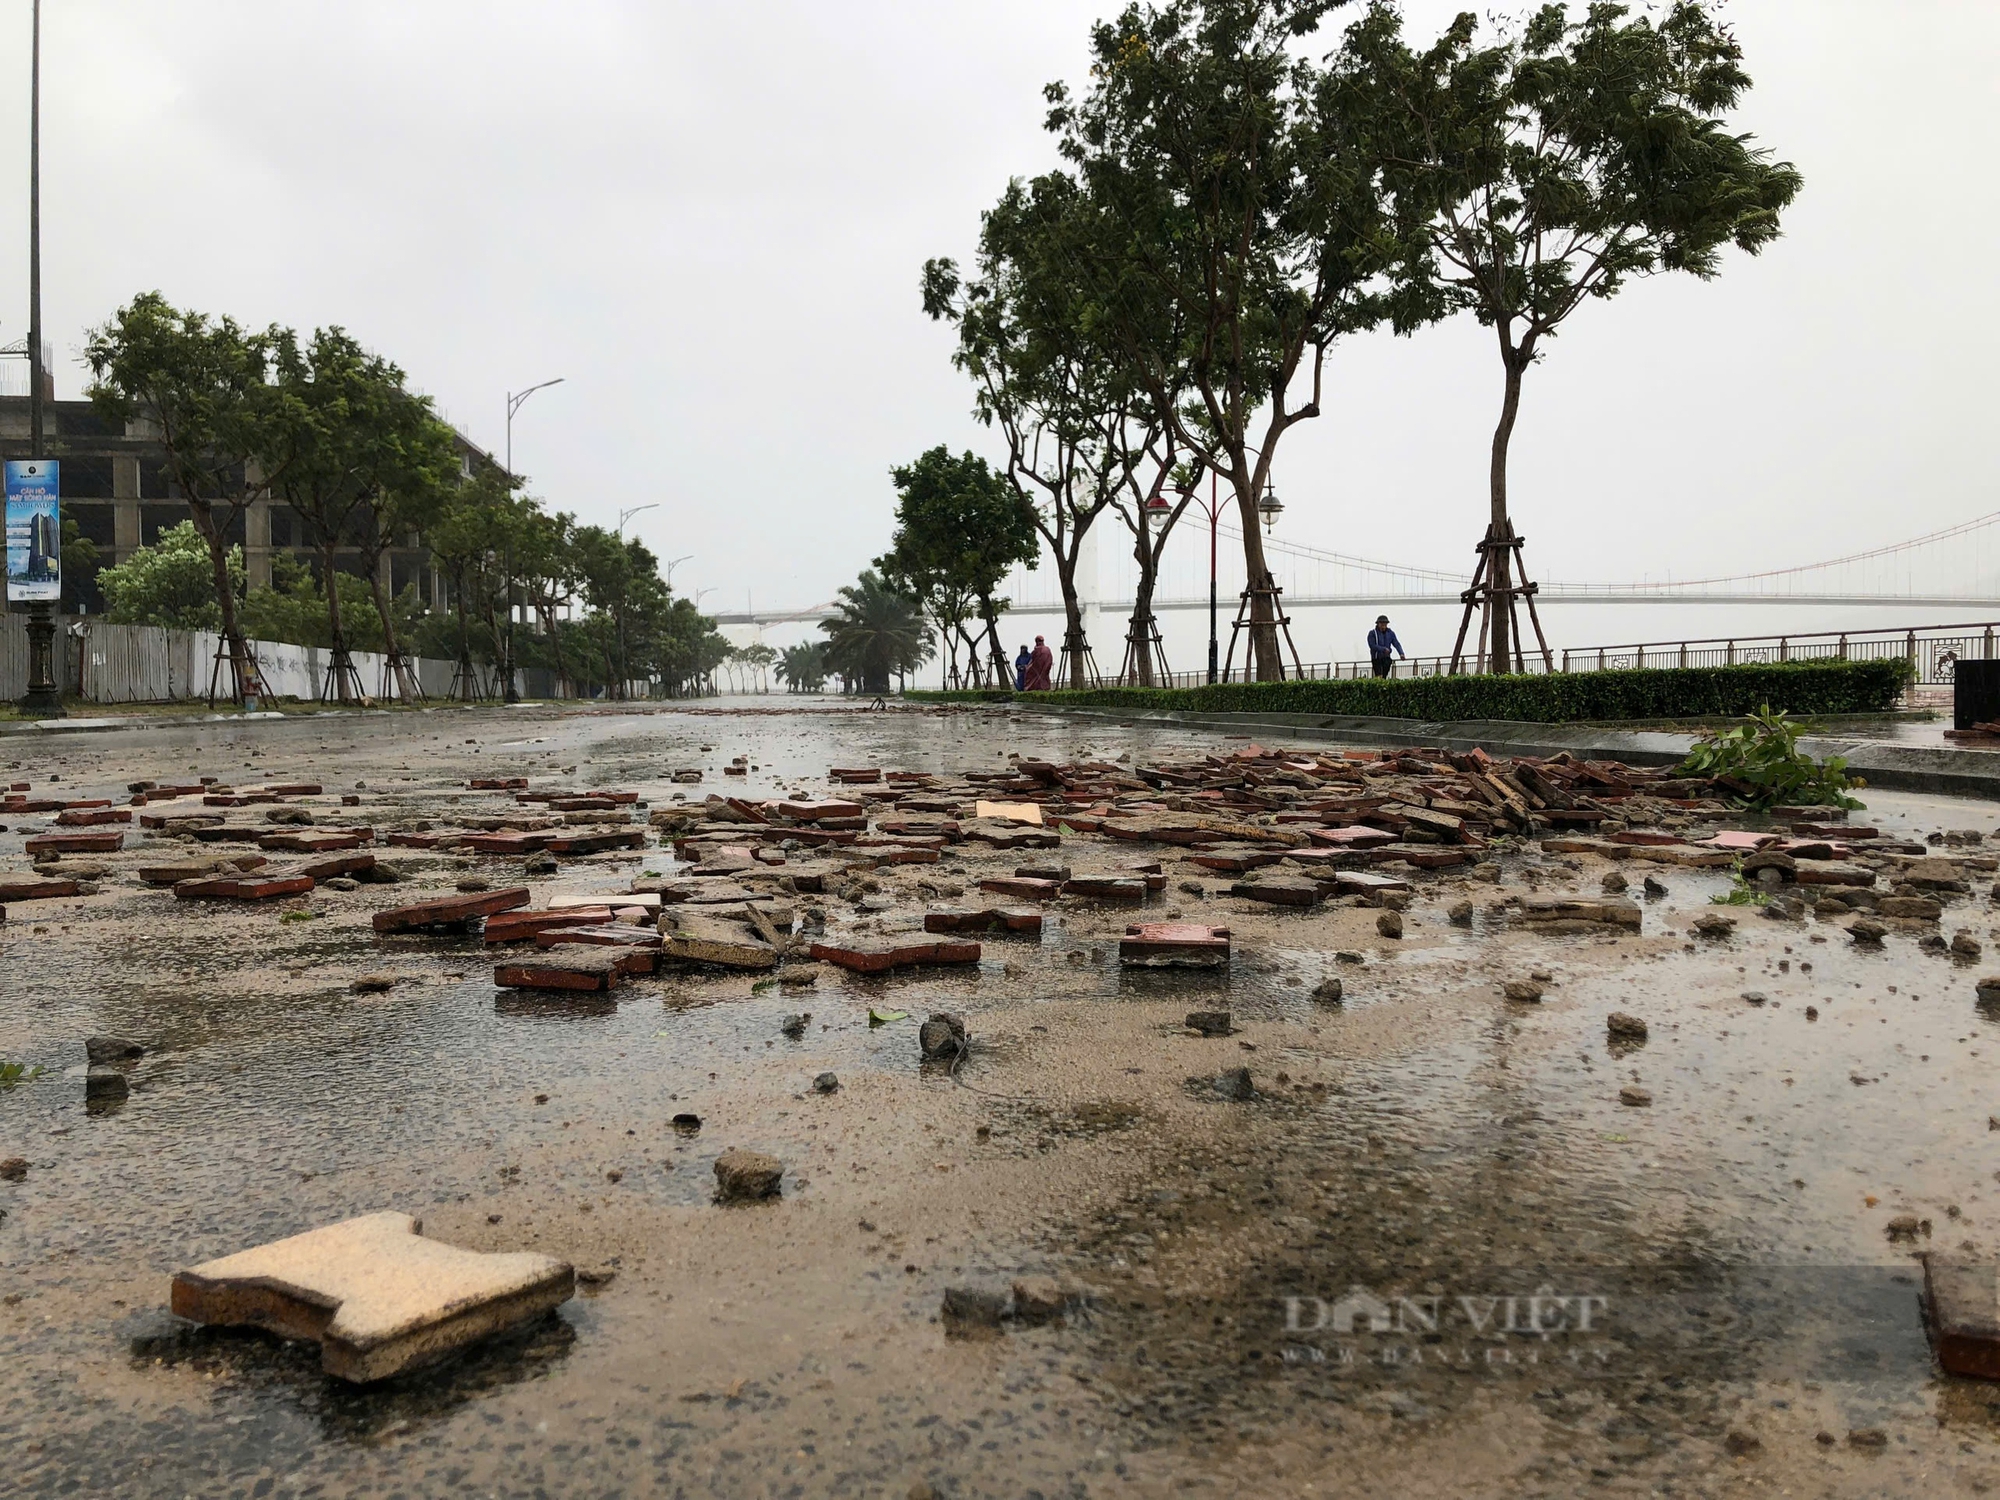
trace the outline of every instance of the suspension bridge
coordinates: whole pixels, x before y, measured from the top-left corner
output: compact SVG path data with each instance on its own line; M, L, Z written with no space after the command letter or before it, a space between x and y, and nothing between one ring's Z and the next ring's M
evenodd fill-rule
M1541 580L1541 600L1596 604L1879 605L2000 609L2000 511L1912 538L1809 564L1712 577L1607 583ZM1289 607L1354 606L1382 607L1458 601L1470 574L1382 561L1266 538L1264 553ZM1137 564L1126 547L1130 533L1113 517L1100 517L1079 561L1079 593L1091 609L1108 613L1129 613L1136 593ZM1190 526L1184 518L1171 537L1155 589L1156 612L1209 608L1208 529ZM1053 567L1012 572L1000 588L1013 616L1061 615L1063 604ZM718 611L713 616L721 625L768 625L817 622L837 614L831 601L806 608ZM1225 523L1216 528L1221 557L1241 575L1241 532ZM1220 588L1224 609L1233 614L1239 585L1225 572ZM1089 557L1093 542L1105 552Z

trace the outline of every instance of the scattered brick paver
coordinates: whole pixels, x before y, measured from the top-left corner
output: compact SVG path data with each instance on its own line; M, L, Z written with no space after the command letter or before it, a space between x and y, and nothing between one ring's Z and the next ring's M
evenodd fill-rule
M39 854L91 853L114 852L122 849L124 837L122 832L76 833L46 834L28 838L23 846L31 856Z
M79 892L79 882L73 879L6 875L0 875L0 903L77 896Z
M912 936L905 938L865 939L814 942L810 950L810 957L858 973L877 973L900 967L978 963L981 957L981 946L977 942Z
M591 926L612 921L612 910L604 904L535 911L511 909L488 916L483 931L484 941L489 944L525 941L545 932L567 928Z
M216 899L257 901L304 893L314 889L315 881L309 876L220 875L181 881L172 887L177 899Z
M945 908L926 911L924 920L925 930L932 933L947 933L999 931L1038 935L1043 931L1044 915L1038 908L1002 907L983 907L979 908Z
M397 933L441 927L461 927L474 920L528 904L532 896L526 887L439 897L375 913L371 922L377 933Z
M1221 967L1227 965L1230 954L1230 929L1186 922L1130 925L1120 941L1120 960L1122 964L1144 967Z

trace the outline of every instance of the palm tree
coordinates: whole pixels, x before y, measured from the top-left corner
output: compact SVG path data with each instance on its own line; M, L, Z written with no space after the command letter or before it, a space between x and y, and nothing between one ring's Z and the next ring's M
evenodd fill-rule
M823 645L807 642L785 648L776 665L775 674L791 693L808 692L819 692L825 684L827 673Z
M888 693L890 676L909 672L933 655L933 636L916 601L889 588L873 570L863 570L856 584L839 590L838 616L820 624L830 637L825 650L827 665L860 691L878 696Z

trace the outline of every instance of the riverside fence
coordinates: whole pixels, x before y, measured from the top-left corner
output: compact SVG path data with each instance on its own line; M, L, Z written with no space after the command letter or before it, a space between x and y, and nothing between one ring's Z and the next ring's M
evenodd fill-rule
M1917 686L1950 687L1959 659L2000 659L2000 620L1882 630L1821 632L1768 636L1694 639L1566 649L1555 654L1556 672L1680 668L1830 659L1857 660L1901 658L1913 661ZM1372 664L1367 660L1303 664L1297 672L1287 663L1286 675L1323 680L1372 676ZM1442 676L1451 668L1449 656L1398 659L1392 666L1395 677ZM1207 683L1206 670L1156 674L1155 686L1190 687ZM1527 651L1523 653L1528 673L1546 671L1538 652ZM1251 681L1249 670L1238 663L1222 680ZM1116 686L1126 681L1118 677L1098 677L1095 686Z

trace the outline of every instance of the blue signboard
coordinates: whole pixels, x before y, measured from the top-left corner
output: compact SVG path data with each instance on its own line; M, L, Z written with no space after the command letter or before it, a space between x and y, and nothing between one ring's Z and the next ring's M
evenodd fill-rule
M5 462L5 503L7 598L9 602L57 602L61 594L59 461L36 459Z

